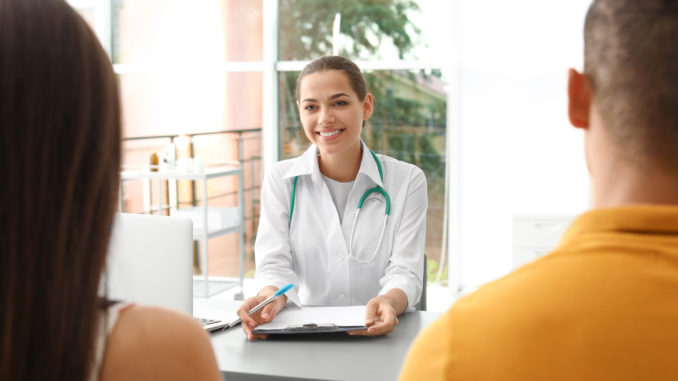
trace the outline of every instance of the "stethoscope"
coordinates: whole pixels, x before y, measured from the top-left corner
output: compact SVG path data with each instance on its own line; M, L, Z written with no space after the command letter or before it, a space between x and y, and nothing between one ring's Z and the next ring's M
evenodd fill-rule
M349 243L349 255L348 257L362 264L371 264L376 256L382 243L391 207L390 198L385 189L378 185L365 191L359 201L352 228ZM360 212L365 201L368 196L374 192L382 194L385 200L385 216L382 229L378 243L374 253L368 261L364 261L353 255L352 251L354 234ZM295 196L298 176L295 176L293 180L290 202L290 215L289 224L291 225L295 202ZM380 177L383 183L383 171L379 160L374 152L369 150L377 165Z

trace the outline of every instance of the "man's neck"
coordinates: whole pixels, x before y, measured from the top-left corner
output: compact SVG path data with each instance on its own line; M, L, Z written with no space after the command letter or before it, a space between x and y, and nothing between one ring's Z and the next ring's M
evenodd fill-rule
M678 173L662 170L655 166L615 165L614 168L603 169L599 168L597 172L604 174L593 179L593 207L598 208L620 206L624 205L651 204L678 205Z

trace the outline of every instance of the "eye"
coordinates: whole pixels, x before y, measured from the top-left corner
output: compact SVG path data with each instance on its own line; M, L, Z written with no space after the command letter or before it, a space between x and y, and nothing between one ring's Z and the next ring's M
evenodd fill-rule
M306 105L305 107L304 105L304 110L311 111L315 110L316 108L316 106L314 105Z
M348 102L343 100L340 100L336 102L335 105L340 106L344 106L348 104Z

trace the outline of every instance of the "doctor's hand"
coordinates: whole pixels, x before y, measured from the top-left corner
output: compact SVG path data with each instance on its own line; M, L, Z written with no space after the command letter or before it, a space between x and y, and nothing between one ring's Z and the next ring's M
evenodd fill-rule
M271 322L280 310L285 306L287 299L285 295L279 297L260 310L251 315L247 312L274 294L278 289L277 287L267 286L262 289L257 296L251 297L246 299L238 310L237 313L241 321L244 332L249 340L258 339L266 339L268 335L254 334L252 332L255 327L261 324Z
M397 316L407 308L407 297L405 293L398 289L393 289L383 295L380 295L372 299L367 303L366 310L366 324L369 328L367 330L351 331L348 332L349 335L356 335L373 336L386 335L392 332L398 324L398 320Z

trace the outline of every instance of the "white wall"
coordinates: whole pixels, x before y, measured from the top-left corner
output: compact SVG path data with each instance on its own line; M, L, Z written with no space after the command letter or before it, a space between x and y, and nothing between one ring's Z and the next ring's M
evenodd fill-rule
M588 208L589 182L584 158L582 133L568 124L566 112L566 84L568 66L581 69L583 52L583 20L589 4L589 0L520 0L514 1L492 0L459 0L456 15L459 47L459 139L458 188L454 192L453 208L458 208L459 228L450 232L451 267L457 266L462 289L468 290L508 273L511 268L511 219L513 214L577 214Z

